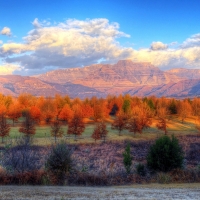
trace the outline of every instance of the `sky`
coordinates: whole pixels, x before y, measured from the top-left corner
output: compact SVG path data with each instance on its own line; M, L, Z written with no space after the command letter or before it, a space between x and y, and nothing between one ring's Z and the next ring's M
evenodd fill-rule
M130 59L136 62L149 62L163 70L178 68L200 69L200 0L109 0L59 0L55 1L45 0L0 0L0 74L36 75L52 70L79 67L100 63L115 63L119 60L126 59Z

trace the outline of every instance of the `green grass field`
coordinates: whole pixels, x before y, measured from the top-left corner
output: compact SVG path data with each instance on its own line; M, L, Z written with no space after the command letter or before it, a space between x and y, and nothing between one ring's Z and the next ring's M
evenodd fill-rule
M128 140L144 140L153 139L159 137L159 136L164 134L164 133L156 128L156 121L154 120L152 125L151 128L144 130L142 134L135 134L131 133L127 130L123 130L121 136L118 135L118 131L116 130L111 129L111 123L107 123L107 131L108 129L107 141ZM195 128L195 118L187 118L184 123L181 123L181 120L177 117L172 117L174 118L167 122L168 129L168 135L172 135L173 134L177 136L184 135L193 134L198 134L196 129ZM67 135L67 126L63 126L62 128L64 132L64 133L63 137L58 139L58 141L60 140L64 140L70 143L93 143L94 141L91 137L93 130L95 125L90 123L91 124L86 124L86 127L84 133L80 136L79 136L77 141L74 141L74 137L72 134L71 136ZM51 127L46 125L44 126L36 126L36 133L34 137L34 144L41 145L49 145L53 143L54 143L54 139L51 135ZM20 119L18 123L13 127L11 127L10 135L9 137L5 139L5 143L9 143L22 135L18 130L19 130L19 126L20 122L24 119ZM0 144L0 146L4 145L5 144ZM12 123L11 121L8 123Z

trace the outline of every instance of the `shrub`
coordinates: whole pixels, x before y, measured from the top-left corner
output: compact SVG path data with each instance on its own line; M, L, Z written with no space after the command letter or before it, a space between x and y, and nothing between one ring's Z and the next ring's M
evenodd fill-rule
M170 175L165 173L158 173L157 176L157 182L163 184L167 184L171 182L172 181Z
M131 169L132 162L132 158L130 150L130 144L127 144L126 149L125 147L125 152L123 154L123 161L127 174L129 174Z
M53 178L55 178L54 182L59 184L63 185L64 183L66 173L69 173L72 168L72 161L71 157L72 153L72 149L70 149L65 143L61 143L54 146L53 146L50 154L47 160L46 165L47 171L51 173Z
M169 171L176 168L181 168L183 163L184 154L182 148L179 144L178 139L173 136L171 138L167 136L164 136L156 140L155 144L152 145L149 152L147 156L147 164L149 168L153 170L164 171L164 172Z
M8 173L20 173L33 171L38 170L42 167L42 163L40 161L41 154L39 151L35 150L33 146L30 145L30 140L28 139L27 141L27 137L23 137L21 138L17 138L16 140L17 146L10 148L12 147L5 148L4 152L3 150L2 162L2 166L6 169Z
M140 163L136 165L136 170L137 174L141 176L145 176L146 175L145 166L146 165Z

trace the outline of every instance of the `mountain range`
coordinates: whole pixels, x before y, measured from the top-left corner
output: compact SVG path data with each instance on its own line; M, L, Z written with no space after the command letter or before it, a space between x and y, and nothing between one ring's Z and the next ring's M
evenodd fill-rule
M83 98L95 96L100 97L104 97L108 95L128 94L139 96L147 96L154 95L159 97L162 96L179 98L200 96L200 69L189 69L179 68L166 71L163 71L149 63L146 62L142 63L135 63L130 60L121 60L114 64L97 64L89 66L76 68L54 70L46 73L35 76L4 75L0 75L0 92L7 95L17 96L22 93L29 93L36 96L54 96L55 94L68 95L72 98L77 97Z

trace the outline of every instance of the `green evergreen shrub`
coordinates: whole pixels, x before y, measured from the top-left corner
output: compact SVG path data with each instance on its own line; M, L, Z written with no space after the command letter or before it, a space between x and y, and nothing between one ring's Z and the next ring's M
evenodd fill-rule
M129 174L131 170L132 160L132 158L130 150L130 144L127 144L125 150L123 154L123 161L127 174Z
M72 153L72 149L70 149L65 143L61 143L54 146L53 146L50 154L48 158L47 157L46 167L47 171L51 173L56 179L56 182L61 185L64 184L65 176L66 178L66 173L69 173L72 168L72 161L71 157Z
M180 145L178 139L173 136L171 138L168 136L163 136L156 140L155 144L152 145L147 156L147 166L151 169L157 171L161 171L166 172L176 168L181 168L183 164L184 154L184 153L181 146Z
M136 170L137 174L141 176L145 176L146 175L145 166L146 165L140 163L136 165Z

